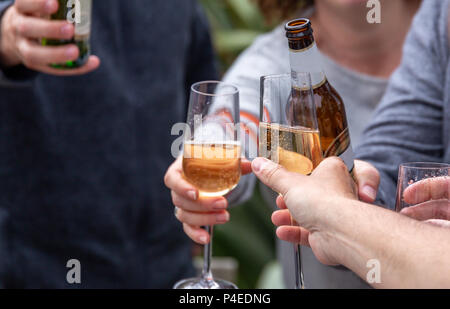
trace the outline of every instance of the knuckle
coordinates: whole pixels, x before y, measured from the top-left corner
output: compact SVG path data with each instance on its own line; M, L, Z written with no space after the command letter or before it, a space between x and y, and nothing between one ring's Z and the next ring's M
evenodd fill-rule
M26 65L30 66L35 64L35 62L31 53L27 48L22 54L23 59L23 63Z
M19 13L23 11L23 0L17 0L13 2L15 3L14 4L12 8L13 8L15 12Z
M172 201L174 205L180 208L182 208L182 203L180 197L172 191Z
M17 18L16 16L14 23L14 27L16 31L19 35L24 36L28 31L28 26L24 18L23 18L19 16Z
M187 224L183 223L182 226L183 226L183 230L185 233L186 234L190 237L190 230Z
M273 181L275 181L277 177L277 175L281 169L281 166L279 165L277 165L273 168L269 169L265 171L266 175L266 178L269 183L273 183Z
M347 167L342 159L338 157L332 157L328 159L328 164L335 169L341 172L347 171Z
M374 166L369 163L365 162L361 163L360 163L358 168L356 171L357 174L365 180L374 184L375 185L379 184L380 180L380 176L379 172Z
M164 177L164 183L166 187L171 187L169 186L170 182L170 167L169 169L166 173Z
M192 240L195 241L195 237L194 233L192 229L188 224L184 223L182 224L183 226L183 230L186 235Z
M32 52L29 46L24 42L19 45L19 51L23 60L24 64L31 64L33 63L32 58Z
M298 199L299 196L303 196L304 193L301 186L295 186L286 193L284 197L285 203L289 203Z
M176 217L178 221L183 222L184 222L185 216L184 211L182 209L178 209L175 214L175 218Z
M20 23L22 18L21 19L20 15L16 15L18 16L13 16L13 17L8 20L10 20L9 24L10 28L14 34L19 34Z
M380 174L378 170L372 166L373 174L375 178L375 179L377 186L380 182Z

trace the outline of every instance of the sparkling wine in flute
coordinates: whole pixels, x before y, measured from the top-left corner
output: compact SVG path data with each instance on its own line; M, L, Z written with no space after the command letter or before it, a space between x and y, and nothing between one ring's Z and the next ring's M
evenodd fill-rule
M322 160L321 144L319 132L320 131L303 127L291 127L282 125L265 123L260 123L260 138L259 151L262 156L280 164L288 170L292 172L308 175L319 165Z
M239 89L233 85L217 81L204 81L193 84L191 88L187 118L187 129L184 135L184 142L182 166L184 178L199 191L200 197L218 197L226 194L236 187L240 179L241 171L241 154ZM236 285L225 280L214 278L211 269L212 241L213 237L213 226L205 226L206 231L210 236L210 242L204 245L204 258L201 276L182 280L175 283L174 289L237 289ZM221 210L212 212L225 212Z
M291 172L308 175L319 165L323 157L320 133L316 111L311 75L309 71L303 71L297 72L294 71L290 74L263 76L261 80L261 92L259 146L259 155L267 158L281 165ZM295 288L300 289L305 288L302 266L300 245L294 244L295 258ZM291 218L291 225L298 225L296 221Z
M184 176L188 181L199 189L201 196L207 196L211 197L218 196L222 196L226 194L236 187L240 179L241 171L240 167L241 159L241 148L239 142L206 143L188 142L184 144L183 167Z

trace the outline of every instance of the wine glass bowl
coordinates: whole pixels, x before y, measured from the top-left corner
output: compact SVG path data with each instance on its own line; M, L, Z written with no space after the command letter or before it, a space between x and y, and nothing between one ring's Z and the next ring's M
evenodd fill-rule
M241 173L240 165L241 161L240 155L241 149L239 142L228 142L219 142L214 144L206 143L187 142L184 146L183 163L183 173L185 178L199 190L199 195L205 197L213 197L222 196L228 193L237 186L240 179Z
M421 162L413 162L411 163L404 163L399 166L399 170L397 188L396 203L395 208L397 212L401 212L404 208L422 205L426 203L430 203L442 201L448 205L450 190L450 165L443 163ZM446 218L448 221L450 218Z

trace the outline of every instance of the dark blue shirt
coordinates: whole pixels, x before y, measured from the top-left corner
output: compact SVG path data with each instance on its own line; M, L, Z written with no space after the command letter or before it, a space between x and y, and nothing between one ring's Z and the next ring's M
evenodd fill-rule
M192 275L191 247L174 215L169 192L163 184L163 175L173 159L170 153L172 124L185 121L188 88L193 82L216 78L213 53L206 21L195 0L118 0L94 1L92 33L92 50L103 62L98 70L87 75L63 78L32 72L20 67L2 70L0 81L0 177L1 284L5 287L32 288L170 288L176 280ZM77 258L81 264L81 285L69 285L66 281L66 262Z

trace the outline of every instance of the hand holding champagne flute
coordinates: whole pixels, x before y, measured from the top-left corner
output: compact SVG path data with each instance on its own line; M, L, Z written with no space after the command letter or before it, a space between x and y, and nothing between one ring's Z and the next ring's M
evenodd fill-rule
M182 168L184 178L198 189L200 198L210 198L223 196L237 186L241 175L241 148L239 130L239 90L234 86L219 82L207 81L192 85L187 123L191 134L185 134ZM215 280L212 275L210 265L211 261L211 242L205 245L204 254L204 266L201 278L193 278L184 280L177 283L173 288L180 289L237 289L234 284L221 280ZM206 228L212 239L212 225Z
M305 175L310 175L322 160L322 154L320 136L319 132L310 73L294 73L282 75L266 76L261 78L261 102L259 155L280 164L289 171ZM299 245L295 245L296 288L303 289L304 285ZM293 226L298 224L291 219Z

